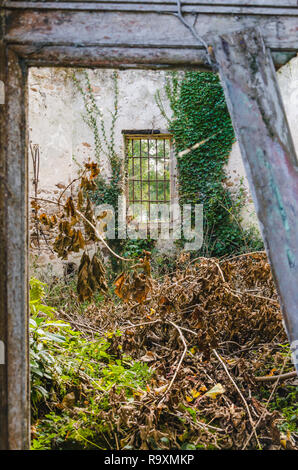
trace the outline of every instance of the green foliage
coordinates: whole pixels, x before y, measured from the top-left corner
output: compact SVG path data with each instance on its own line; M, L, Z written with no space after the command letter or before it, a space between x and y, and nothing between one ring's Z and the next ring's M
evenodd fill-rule
M42 303L45 293L46 284L34 278L30 279L30 297L29 302L31 317L29 323L30 339L29 337L30 347L31 394L32 409L36 414L38 405L49 397L49 383L55 383L59 384L59 389L64 390L63 381L60 380L61 375L61 368L56 360L54 352L60 349L59 345L66 342L66 335L69 335L69 325L59 321L52 321L54 317L54 309Z
M167 140L140 139L138 143L129 138L126 143L126 163L128 182L128 197L129 201L144 200L170 201L170 162L168 158L164 159L164 156L169 155L170 151L170 142ZM155 155L160 159L158 163L152 159L147 160L148 155ZM142 204L149 212L149 202ZM135 158L136 152L146 158Z
M297 407L298 399L298 386L286 382L280 381L273 396L269 402L268 407L270 411L279 411L284 418L278 422L278 428L284 432L289 432L298 433L298 411ZM261 375L268 375L272 370L283 365L283 370L280 370L280 373L292 372L293 366L291 359L291 349L289 343L279 344L279 345L282 350L276 355L278 362L273 357L269 357L263 369ZM267 402L271 394L273 388L262 386L260 390L259 399Z
M45 287L46 289L46 284L35 278L30 278L30 297L29 302L30 312L32 315L36 315L41 312L47 315L51 316L54 310L53 308L46 305L42 303L43 299L46 294Z
M67 343L65 333L68 333L69 325L63 323L58 321L54 322L41 318L36 317L30 319L30 359L31 381L31 402L34 413L37 413L37 408L39 404L48 399L52 388L48 386L54 383L59 387L59 391L62 392L67 382L60 366L59 362L56 361L56 356L55 352L60 350L59 345Z
M149 238L145 239L128 239L124 241L122 249L123 255L124 257L129 258L139 258L142 254L144 250L148 251L152 251L156 243L156 241Z
M164 253L157 251L159 250L154 250L151 265L153 276L157 278L170 274L174 273L178 267L178 261L176 252L170 253ZM180 268L182 267L180 263Z
M78 314L83 316L91 305L95 305L96 307L100 307L106 296L100 291L95 292L91 300L86 300L82 302L78 301L77 283L77 279L75 275L68 278L61 278L54 276L45 287L45 294L44 301L47 305L51 305L53 307L46 307L53 309L62 310L70 314L73 312L77 312ZM116 276L113 275L112 282Z
M101 442L106 447L106 443L103 435L108 432L107 426L100 416L102 410L109 411L112 405L109 399L110 391L128 401L134 397L140 390L144 390L152 374L151 370L146 363L135 361L121 352L121 346L117 346L117 351L110 351L111 346L122 333L118 331L108 333L104 336L95 335L93 340L89 341L83 337L81 333L74 331L68 323L54 320L54 309L46 306L42 303L46 285L35 279L31 279L30 306L31 310L30 331L31 398L32 414L36 421L32 445L32 449L72 448L99 447L89 439ZM70 406L66 401L68 394L72 394L78 410L75 418L71 416L74 403ZM55 410L50 412L54 405Z
M224 167L227 162L235 138L232 124L225 101L224 94L217 75L211 73L187 71L181 80L176 71L169 74L166 81L165 90L170 103L173 114L171 119L166 116L160 95L156 94L156 100L163 115L168 119L169 129L174 136L177 154L199 143L203 142L200 146L184 156L178 157L179 185L180 204L190 203L199 203L204 205L204 227L205 239L203 249L210 256L220 256L230 253L255 248L259 243L252 231L242 230L240 212L244 202L243 194L239 193L238 201L223 184L226 178Z
M280 430L284 431L288 431L298 433L298 411L297 407L298 399L298 387L293 385L285 385L287 386L281 384L278 388L277 392L274 399L270 404L270 411L276 410L280 411L284 417L284 421L281 422L279 426Z

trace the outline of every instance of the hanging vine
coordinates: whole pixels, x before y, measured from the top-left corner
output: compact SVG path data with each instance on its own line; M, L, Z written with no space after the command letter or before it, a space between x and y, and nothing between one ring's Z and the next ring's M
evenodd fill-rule
M99 108L96 101L88 73L85 69L82 73L83 80L78 76L78 72L73 73L73 80L84 101L85 112L82 116L84 121L92 131L94 140L94 154L100 167L103 163L103 157L107 159L110 171L110 175L106 180L101 173L96 180L97 189L92 195L92 200L96 205L103 204L111 204L117 212L118 197L122 191L122 186L123 172L122 163L116 151L115 144L115 128L118 117L119 110L118 101L119 97L118 76L117 71L113 72L113 91L114 95L113 108L110 112L111 116L111 121L109 129L107 129L107 120L103 113Z

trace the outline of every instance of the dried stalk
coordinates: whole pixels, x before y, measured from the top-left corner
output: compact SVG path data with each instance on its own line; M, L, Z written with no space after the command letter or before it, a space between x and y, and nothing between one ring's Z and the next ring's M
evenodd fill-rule
M255 435L257 443L259 447L259 449L261 449L261 445L258 438L256 431L254 422L251 415L247 402L244 397L242 393L234 380L228 370L224 362L219 355L215 349L212 350L212 351L218 360L219 360L223 367L230 380L233 384L238 393L242 400L245 406L251 425L253 429L253 434Z
M258 426L262 420L267 410L268 405L270 402L274 394L276 389L279 382L279 377L278 377L276 382L275 383L271 393L266 403L265 408L256 424L257 425L254 425L252 433L250 434L243 447L242 450L245 450L251 439L253 434L256 434L256 430ZM282 373L283 371L285 366L289 355L291 353L288 353L285 358L284 361L281 371Z
M284 380L297 377L297 375L296 371L292 371L294 372L290 372L278 375L268 376L261 376L255 377L255 381L258 382L272 382L276 380Z
M169 323L176 328L179 333L180 338L184 346L184 350L182 354L175 372L172 378L170 383L167 388L160 402L159 401L159 405L164 401L167 394L171 388L175 380L182 363L187 351L187 345L185 339L183 335L180 327L170 320L166 322Z
M119 255L112 250L101 235L99 233L95 227L79 210L75 209L75 211L84 221L90 225L90 226L94 231L96 235L100 240L113 255L117 258L123 261L131 262L135 262L135 259L132 259L124 258Z

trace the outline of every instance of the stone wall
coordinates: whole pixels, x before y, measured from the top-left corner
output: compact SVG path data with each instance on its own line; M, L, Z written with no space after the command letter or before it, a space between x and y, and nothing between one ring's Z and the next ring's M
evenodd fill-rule
M82 116L85 112L83 99L72 78L73 70L60 68L29 68L29 110L28 114L29 134L29 141L33 144L38 144L40 149L40 164L38 197L45 199L55 200L65 186L77 175L78 165L88 159L95 160L94 149L94 140L92 131L84 121ZM158 89L163 94L165 75L164 71L132 70L118 71L119 105L119 110L115 128L115 148L119 155L124 157L124 139L121 130L128 129L158 129L167 130L167 121L161 114L155 102L154 95ZM91 70L88 73L97 105L105 118L105 126L109 139L111 124L111 111L113 111L114 91L114 70L106 69ZM55 272L62 273L62 265L55 255L50 252L42 236L40 241L41 253L37 249L36 243L32 243L31 250L32 261L36 266L48 264L50 269L54 266ZM102 174L107 178L110 174L108 161L102 153L100 166ZM33 197L33 170L31 157L29 153L29 192ZM40 201L43 210L50 214L53 210L53 205ZM76 76L84 83L84 78L81 72L77 71ZM165 110L170 116L170 107L166 103ZM31 223L31 233L35 230ZM49 237L50 233L46 231L45 236Z
M29 72L29 139L32 143L39 144L41 155L40 178L40 187L45 191L53 192L57 191L57 184L64 184L71 180L76 173L77 167L73 157L80 163L88 158L95 159L92 131L82 119L82 115L85 111L83 99L72 79L72 70L59 68L31 68ZM165 72L146 71L140 70L124 70L118 72L119 100L119 111L115 129L115 146L119 155L124 155L124 142L121 130L126 129L165 129L167 125L155 102L154 95L158 89L163 90ZM114 71L107 69L87 70L97 104L105 117L105 122L108 135L110 130L114 96L113 88L114 84L113 75ZM104 155L102 155L102 173L108 176L109 170ZM77 75L84 82L83 76L78 71ZM166 110L170 114L169 105Z
M92 132L81 116L85 111L83 100L72 79L73 69L55 68L29 68L29 110L28 115L29 141L40 146L39 198L55 199L62 189L76 176L78 167L76 162L81 163L89 158L95 160L93 136ZM167 115L172 115L164 93L165 72L144 70L119 70L118 75L119 99L119 111L115 129L115 144L117 153L124 158L124 143L122 129L167 129L167 121L161 114L154 97L157 90L161 91ZM296 130L298 126L298 58L297 56L277 72L280 88L296 148L298 147L298 134ZM114 70L106 69L90 70L88 72L94 95L98 106L105 118L105 126L109 137L114 96ZM243 211L243 225L259 227L250 193L237 141L233 146L227 166L227 185L236 192L241 181L247 193L247 203ZM47 250L43 244L42 255L37 259L37 263L53 265L57 258ZM102 175L109 176L109 166L104 154L101 158ZM32 162L29 154L30 194L33 195L32 174ZM78 70L77 75L83 80L83 73ZM54 208L45 204L47 212ZM37 253L33 248L32 254Z

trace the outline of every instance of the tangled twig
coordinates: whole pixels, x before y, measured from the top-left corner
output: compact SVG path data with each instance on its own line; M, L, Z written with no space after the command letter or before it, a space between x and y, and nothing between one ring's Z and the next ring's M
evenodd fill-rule
M251 439L253 434L256 434L256 430L262 420L264 416L267 411L267 408L274 394L276 389L285 366L288 359L288 357L290 353L288 353L285 358L283 364L281 371L281 373L278 377L276 381L269 397L266 403L265 408L256 424L254 425L253 430L246 441L243 447L243 450L245 450Z
M294 372L290 372L282 374L269 376L261 376L255 377L256 382L273 382L277 380L285 380L298 377L296 371L292 371Z
M247 402L244 397L242 393L234 380L228 370L224 362L219 355L215 349L213 349L213 352L217 359L219 360L223 367L230 380L234 386L242 400L245 406L251 425L253 429L253 434L255 435L257 443L259 447L260 450L262 448L261 447L256 431L253 419L252 418Z
M187 351L187 345L185 339L183 335L180 327L173 322L169 320L168 323L170 323L178 332L181 340L184 346L184 349L174 374L159 404L159 405L164 401L167 394L171 388L177 376L177 375L182 363Z

